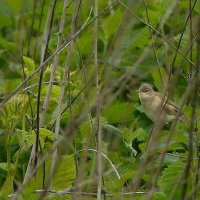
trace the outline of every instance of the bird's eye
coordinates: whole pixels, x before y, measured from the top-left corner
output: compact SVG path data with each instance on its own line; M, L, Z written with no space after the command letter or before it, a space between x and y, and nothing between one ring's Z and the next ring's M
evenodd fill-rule
M149 90L150 89L144 89L143 92L147 93Z

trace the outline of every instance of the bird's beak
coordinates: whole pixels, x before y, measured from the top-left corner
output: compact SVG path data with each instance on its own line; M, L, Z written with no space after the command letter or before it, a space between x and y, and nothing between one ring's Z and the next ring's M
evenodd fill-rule
M137 90L135 91L139 93L141 91Z

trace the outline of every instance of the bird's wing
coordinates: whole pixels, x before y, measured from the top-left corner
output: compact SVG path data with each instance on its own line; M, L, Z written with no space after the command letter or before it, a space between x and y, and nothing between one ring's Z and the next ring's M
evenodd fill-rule
M169 100L167 100L167 103L164 109L165 109L166 112L171 115L176 115L179 111L179 109L177 105L171 101Z
M165 100L164 100L163 104L165 104L164 110L170 115L176 115L178 113L179 109L179 108L175 103L168 99L167 98L167 96L165 96ZM161 94L157 92L156 91L156 95L160 96L162 99L162 94ZM167 101L167 104L166 102Z

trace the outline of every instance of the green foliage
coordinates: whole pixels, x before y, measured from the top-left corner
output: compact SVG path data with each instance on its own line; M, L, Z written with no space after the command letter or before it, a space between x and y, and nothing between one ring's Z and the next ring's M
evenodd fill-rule
M115 102L111 105L107 106L106 105L102 112L102 115L107 119L109 123L113 124L128 123L132 122L133 118L132 111L134 107L135 106L130 104L130 103L119 102Z
M160 179L160 187L161 189L168 197L174 192L175 199L180 199L183 187L183 183L181 180L182 176L184 176L184 171L185 167L184 162L180 161L178 161L176 162L171 164L165 169L163 171L162 175ZM192 178L190 173L189 180L187 180L188 188L189 191L193 190L192 189ZM176 183L175 185L173 184Z
M52 189L59 190L63 190L71 186L74 181L76 176L75 167L73 155L68 155L70 156L62 156L60 160L59 159L59 164L57 168L56 169L55 175L53 179ZM43 175L43 168L41 167L38 171L36 178L36 187L38 188L42 188L42 178L41 178ZM45 166L45 170L47 179L48 179L51 165L51 159L48 159Z
M190 30L194 38L199 29L198 20L200 13L198 0L192 14L192 23L188 22L182 38L182 34L189 11L189 0L174 1L166 0L146 1L148 16L143 1L133 1L122 0L112 4L113 1L102 0L98 1L99 10L97 43L98 71L94 68L94 5L92 0L83 0L79 8L77 17L75 21L75 36L70 36L75 5L78 1L68 1L65 23L63 33L59 32L64 1L57 1L54 13L47 51L45 56L46 60L56 52L58 37L63 38L61 43L73 40L71 51L70 64L66 60L70 51L69 45L59 52L58 64L52 58L44 66L40 92L38 92L41 69L33 77L30 76L40 67L41 51L44 46L44 37L46 21L52 0L45 0L44 8L41 1L32 1L18 0L16 4L13 0L1 0L0 13L0 152L0 199L7 199L9 195L14 194L22 185L28 166L32 147L36 143L37 131L39 132L38 163L46 159L26 185L22 188L19 199L41 199L41 193L34 193L35 189L41 189L52 179L49 189L60 191L80 191L92 193L97 193L97 140L98 132L102 133L101 144L101 152L108 157L102 156L103 174L103 189L114 196L105 199L147 199L156 176L154 172L160 168L151 200L181 199L185 188L186 194L194 197L193 189L199 180L199 159L198 155L200 122L199 86L191 90L183 109L187 119L183 124L178 122L169 139L172 124L166 124L154 139L147 162L142 166L143 160L153 124L146 116L139 102L137 90L142 82L147 82L153 85L156 91L163 92L163 82L176 83L168 97L179 105L188 85L188 75L191 71L194 78L197 69L189 65L188 58L196 65L198 57L198 46L195 40L191 49ZM141 168L141 179L138 191L145 192L131 196L123 193L133 192L134 183ZM76 199L77 195L67 194L60 195L47 193L46 199ZM49 86L49 82L54 70L55 64L57 64L47 108L44 112L44 104ZM188 164L190 133L192 133L193 150L190 171L186 174L186 165ZM49 177L52 165L53 149L57 145L57 159L54 177ZM194 93L197 93L194 126L192 132L190 126L194 103ZM61 89L65 83L63 101L60 106ZM98 74L99 92L96 88L95 74ZM86 195L80 195L80 199L97 199ZM54 142L55 133L59 125L58 141ZM97 111L97 96L100 92L99 107L101 112ZM166 155L161 164L159 160L164 150ZM10 97L3 106L1 104L10 93ZM179 52L175 50L181 37ZM64 76L67 71L67 82L62 82ZM200 192L196 191L196 199L200 199ZM22 85L27 76L32 78ZM150 34L150 25L159 32L152 29ZM44 113L44 123L40 123ZM40 103L37 98L40 93ZM33 158L32 165L36 164ZM189 179L184 180L187 174ZM21 84L20 88L12 94ZM99 128L98 118L101 122ZM39 104L39 113L37 109Z
M25 74L30 75L35 69L35 65L33 60L25 56L23 56L23 60L25 64Z

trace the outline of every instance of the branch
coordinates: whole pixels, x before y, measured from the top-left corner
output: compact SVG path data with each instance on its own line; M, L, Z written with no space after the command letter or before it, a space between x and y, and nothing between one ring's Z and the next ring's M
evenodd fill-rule
M119 4L120 4L130 12L130 13L144 24L150 28L156 33L164 39L164 41L166 41L175 51L176 49L176 55L174 57L175 60L177 53L178 55L178 53L184 57L184 53L179 50L180 49L171 44L171 42L156 29L152 26L143 20L139 17L129 8L119 0L117 0ZM185 57L187 58L183 58L186 59L196 70L197 68L196 66L189 58ZM193 7L191 11L192 11L194 9L195 3L196 5L197 0L196 1L196 2L195 2ZM191 12L190 13L188 16L189 17L191 14ZM184 27L183 31L183 33L185 29ZM180 40L180 42L182 38L181 36ZM188 19L187 20L186 22L188 21ZM185 27L187 24L187 22L186 24Z
M34 191L35 193L39 193L48 192L56 195L60 195L69 194L74 195L89 196L97 197L98 196L97 193L91 192L76 192L68 190L64 190L60 191L56 190L47 190L39 189ZM145 194L145 192L132 192L118 193L114 195L115 194L108 193L104 193L103 191L102 195L103 194L107 197L112 197L123 196L127 196L135 194Z
M98 16L93 18L92 20L87 23L84 24L69 40L62 43L61 47L45 60L32 74L28 77L19 85L18 85L14 91L6 96L0 104L0 110L1 110L4 104L13 96L22 88L40 71L42 67L47 65L56 55L62 51L67 47L69 46L72 41L73 40L81 33L91 24L99 17L103 15L112 5L116 3L116 0L115 0L111 3L113 4L108 5L102 12L100 12Z
M99 200L101 199L102 181L102 165L101 156L102 146L101 148L102 142L101 144L102 138L102 131L101 122L100 103L100 97L99 84L98 69L99 71L98 64L98 52L97 48L98 36L98 20L96 19L94 23L94 67L95 73L96 91L96 98L97 116L97 179L97 199ZM97 17L98 15L98 0L94 0L94 17Z
M54 146L56 146L58 140L58 138L60 127L60 123L62 111L63 99L64 99L66 84L68 80L69 83L70 68L71 56L72 52L73 40L72 40L68 47L68 52L66 60L66 64L62 81L61 88L58 105L56 122L55 126L54 139ZM53 153L51 165L49 178L46 184L45 188L48 189L50 185L51 187L53 177L54 175L57 164L57 147L56 147ZM75 22L78 15L79 7L80 9L79 5L81 2L82 1L76 3L76 4L72 18L71 27L70 38L72 38L75 33ZM72 132L73 134L73 126L71 123ZM44 198L44 194L42 197ZM70 87L69 85L68 87Z

